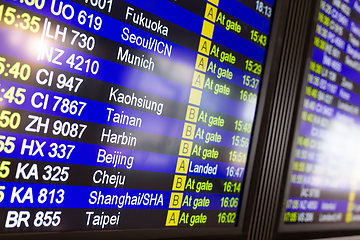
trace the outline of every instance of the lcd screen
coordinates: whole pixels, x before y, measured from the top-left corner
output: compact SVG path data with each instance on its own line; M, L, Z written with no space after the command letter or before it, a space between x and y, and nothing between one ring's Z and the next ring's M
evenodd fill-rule
M9 0L0 2L0 232L11 232L169 228L236 227L237 223L254 119L270 31L274 0L212 0L206 1L76 0Z

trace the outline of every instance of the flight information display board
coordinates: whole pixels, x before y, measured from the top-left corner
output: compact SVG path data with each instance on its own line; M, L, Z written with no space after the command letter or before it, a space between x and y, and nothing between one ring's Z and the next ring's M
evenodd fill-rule
M360 177L359 173L360 167L360 47L360 3L356 0L337 0L329 1L321 0L316 25L312 46L312 52L304 98L302 100L302 111L298 119L299 125L294 152L285 195L285 202L281 221L284 226L310 226L317 222L315 230L335 223L339 226L347 228L356 227L350 223L360 222Z
M141 228L207 227L235 227L237 223L249 148L269 36L274 0L211 0L207 1L167 0L146 1L138 0L7 0L0 3L0 232L7 232L130 229Z

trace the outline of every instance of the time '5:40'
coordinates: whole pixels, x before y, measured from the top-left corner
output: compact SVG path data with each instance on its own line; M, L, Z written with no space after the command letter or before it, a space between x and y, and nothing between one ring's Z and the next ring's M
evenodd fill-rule
M12 75L14 79L17 79L19 76L21 80L26 81L29 79L31 72L31 67L27 64L22 64L19 62L14 63L13 65L9 63L6 63L6 58L0 57L0 75L2 75L2 74L6 77L10 75ZM7 69L8 67L8 71Z

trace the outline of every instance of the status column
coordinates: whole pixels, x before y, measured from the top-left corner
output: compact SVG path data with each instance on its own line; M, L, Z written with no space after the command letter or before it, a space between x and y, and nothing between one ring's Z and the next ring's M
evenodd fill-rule
M198 50L192 82L192 86L190 92L187 110L185 120L179 152L173 183L171 196L165 226L177 226L180 224L188 224L189 214L183 213L180 210L182 206L183 192L187 186L191 186L191 184L186 184L188 168L192 151L193 141L196 129L196 124L198 120L199 107L201 102L202 94L205 78L205 73L207 69L209 52L211 47L211 40L213 36L214 26L219 0L209 0L207 1L213 4L206 3L206 7L201 35ZM191 206L191 198L186 201L187 202L186 206Z

